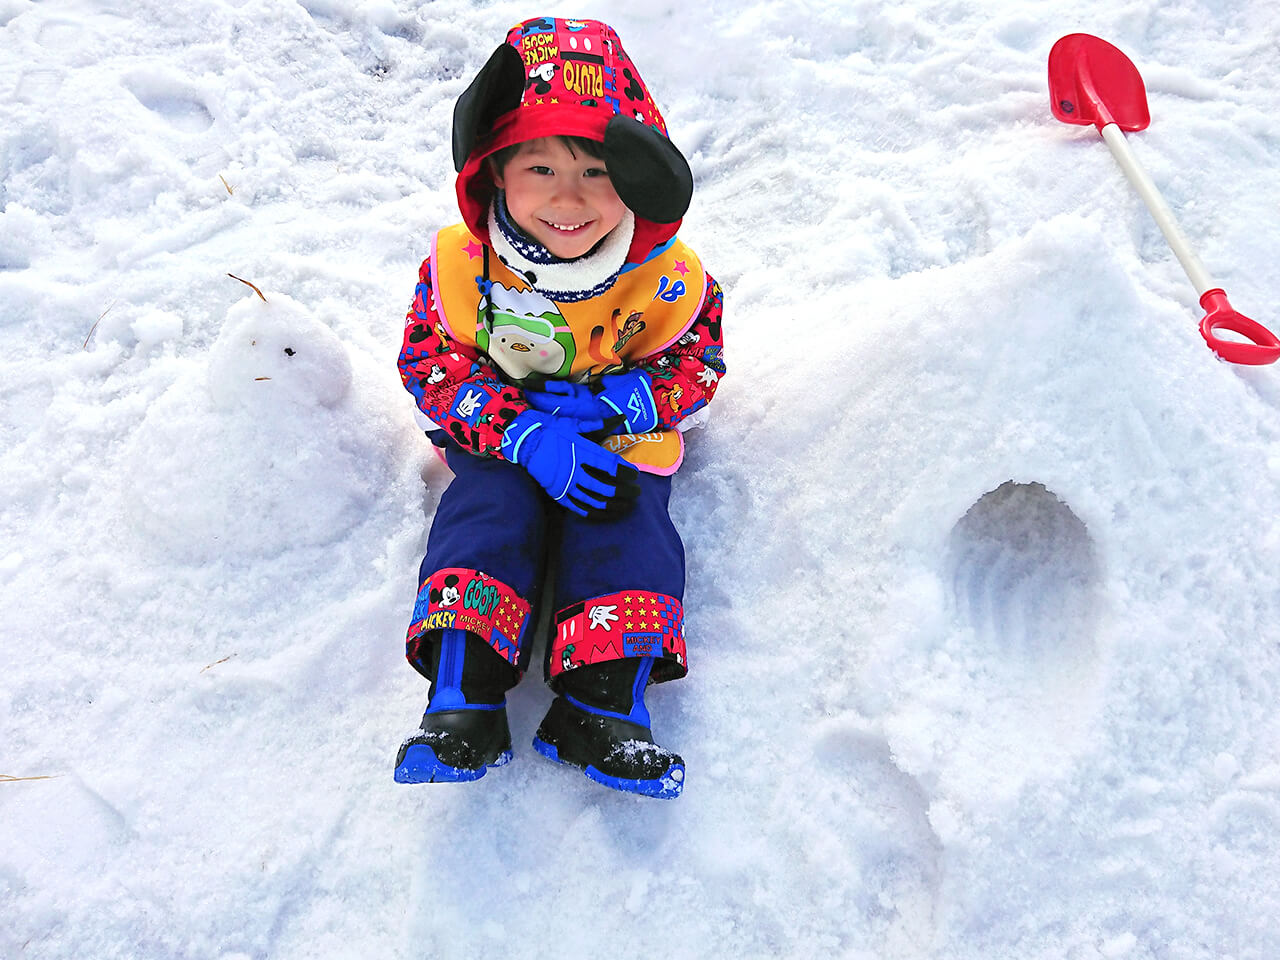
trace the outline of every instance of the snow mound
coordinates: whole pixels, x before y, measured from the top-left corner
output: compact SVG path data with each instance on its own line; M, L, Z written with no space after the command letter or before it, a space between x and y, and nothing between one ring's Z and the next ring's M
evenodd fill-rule
M250 295L228 310L224 327L208 352L203 375L183 376L151 405L123 456L124 502L141 540L161 549L171 561L196 563L227 555L272 554L295 547L339 541L361 518L375 495L373 465L381 460L376 434L362 434L349 398L353 374L346 348L334 333L288 296L270 291L268 303Z

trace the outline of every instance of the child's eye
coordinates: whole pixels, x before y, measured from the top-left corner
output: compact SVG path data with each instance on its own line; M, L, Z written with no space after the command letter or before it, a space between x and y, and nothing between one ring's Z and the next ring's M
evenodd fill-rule
M541 175L550 175L554 172L550 168L544 165L534 165L529 168L531 172Z
M584 176L589 177L606 177L609 175L607 170L603 168L589 168L585 171Z

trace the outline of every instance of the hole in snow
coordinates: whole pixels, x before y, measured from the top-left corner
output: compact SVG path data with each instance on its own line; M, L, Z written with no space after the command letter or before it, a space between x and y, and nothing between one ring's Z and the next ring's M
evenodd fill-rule
M1032 655L1079 650L1082 644L1091 645L1099 611L1100 569L1092 536L1070 507L1040 483L1016 483L1009 481L980 498L952 529L949 546L949 562L955 607L962 622L1006 652Z

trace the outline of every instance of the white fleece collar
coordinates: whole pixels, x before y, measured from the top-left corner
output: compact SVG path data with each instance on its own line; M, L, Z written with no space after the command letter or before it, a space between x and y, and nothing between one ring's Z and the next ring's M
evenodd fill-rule
M499 221L496 198L490 205L488 225L491 243L499 260L550 299L561 302L574 302L598 296L612 287L622 269L634 235L635 219L631 210L625 210L619 223L592 252L571 260L552 258L551 262L536 262L523 255L511 241Z

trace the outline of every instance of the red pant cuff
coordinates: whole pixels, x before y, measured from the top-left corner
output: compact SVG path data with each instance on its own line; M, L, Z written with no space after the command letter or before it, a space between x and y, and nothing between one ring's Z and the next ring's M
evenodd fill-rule
M675 679L687 673L686 649L683 632L683 609L681 601L668 595L644 591L624 591L571 605L558 612L550 656L550 677L554 678L562 673L585 665L632 657L658 657L653 673L654 681Z
M407 652L412 663L423 634L434 630L461 629L478 636L514 667L519 668L521 646L530 618L530 605L509 586L478 571L461 568L446 568L433 573L420 587L412 623L409 629Z

